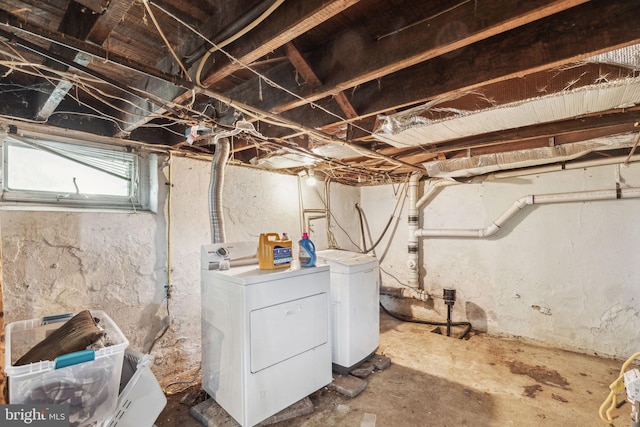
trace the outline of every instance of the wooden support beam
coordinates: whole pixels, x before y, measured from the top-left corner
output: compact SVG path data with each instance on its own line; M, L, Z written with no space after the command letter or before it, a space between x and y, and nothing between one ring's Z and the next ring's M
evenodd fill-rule
M289 61L300 75L301 75L305 82L310 88L314 89L321 86L321 82L311 67L291 41L285 44L285 49L286 55Z
M287 80L277 75L275 70L267 76L306 100L302 100L272 88L264 95L265 103L258 100L254 91L257 83L250 81L230 92L229 96L274 112L283 112L305 105L307 101L317 101L341 91L362 86L403 69L442 55L458 55L461 49L476 50L473 44L578 5L586 0L535 0L524 2L514 2L510 0L484 0L464 3L421 24L413 26L383 38L366 42L366 37L349 37L358 29L349 29L347 34L335 38L333 44L326 47L326 53L309 58L311 65L323 79L323 85L318 88L300 87L291 79ZM327 58L341 58L341 65L337 70ZM440 69L434 74L441 79L444 69ZM484 55L491 57L490 51L483 51ZM281 74L288 72L281 69Z
M310 88L314 89L320 87L322 84L320 80L315 73L312 68L292 42L289 42L285 45L285 49L287 57L296 70L302 77ZM348 119L356 118L358 115L356 111L344 93L341 91L335 94L335 99L340 108Z
M228 52L239 61L230 61L226 56L220 61L216 61L215 68L209 71L203 82L204 87L209 87L242 68L242 64L250 64L287 43L348 8L357 3L359 0L306 0L293 7L282 7L275 11L268 21L265 21L262 30L251 33L229 47Z
M98 7L100 15L88 13L83 9L78 10L79 4L71 2L59 29L61 33L80 39L86 38L89 42L99 45L103 44L113 30L120 22L131 6L133 2L122 0L113 0L107 9L104 0L92 0L90 4L81 3L95 11ZM36 120L47 120L66 96L69 91L73 86L71 82L64 80L59 82L49 95L42 99L36 114ZM90 56L82 53L72 54L66 48L63 53L58 46L57 53L72 58L77 63L84 66L88 65L91 60ZM78 25L78 21L89 19L90 24Z
M231 61L225 56L218 59L214 62L215 69L205 70L202 84L206 87L215 89L214 84L242 68L242 64L249 64L274 51L290 41L359 1L359 0L307 0L297 3L295 7L283 7L276 10L271 17L260 26L261 31L253 31L228 47L229 53L238 61ZM164 98L173 100L173 104L183 104L191 101L193 93L189 91L154 82L153 91ZM130 124L124 128L124 133L129 132L153 119L157 115L161 114L165 111L160 108L149 107L155 112L145 117L138 117L142 110L135 111L130 115L124 116L123 121ZM190 74L196 73L197 63L188 70ZM145 82L147 89L149 82Z
M612 0L605 2L591 2L475 44L452 57L439 57L395 73L360 87L353 93L351 100L362 117L380 114L394 107L413 106L432 100L476 90L487 84L496 83L576 62L587 57L615 48L640 43L640 27L627 18L637 11L637 3L632 0ZM304 119L310 127L319 128L335 123L335 117L318 114L317 108L303 107L280 114L293 121Z

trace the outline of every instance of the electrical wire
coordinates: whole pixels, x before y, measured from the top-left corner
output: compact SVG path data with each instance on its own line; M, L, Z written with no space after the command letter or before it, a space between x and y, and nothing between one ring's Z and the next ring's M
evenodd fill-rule
M378 158L398 165L418 169L414 166L400 161L382 154L324 134L320 131L290 121L279 117L275 119L277 125L297 130L320 140L345 145L359 154L369 157ZM132 96L140 97L145 101L155 104L161 109L174 109L173 113L180 117L184 118L182 111L175 111L178 106L172 101L164 100L164 103L156 99L157 95L148 93L142 96L133 92L145 92L137 88L124 88L119 84L103 76L99 76L103 83L113 86ZM251 106L240 105L235 101L221 94L215 93L206 89L201 90L196 86L191 89L195 97L196 91L210 97L215 98L234 108L259 120L264 119L264 114L274 117ZM94 77L99 74L83 66L69 63L51 54L44 53L41 48L25 40L19 42L20 46L43 57L47 57L58 62L62 62L66 67L70 66ZM230 59L255 74L264 81L280 90L287 92L287 90L271 81L266 77L223 50L219 49ZM163 8L154 3L150 3L187 28L198 35L211 45L217 48L215 44L189 25ZM342 121L346 120L342 117L305 98L299 96L288 90L291 95L316 108L320 109ZM185 85L172 80L173 84L183 85L186 89ZM370 133L367 129L361 129L366 133ZM184 105L179 107L184 109ZM149 116L144 118L148 120Z
M200 32L169 11L152 1L151 4L172 18L203 39L203 40L211 45L213 49L219 51L229 58L232 63L237 63L243 68L249 71L264 81L271 86L288 94L300 100L314 108L318 109L346 123L350 121L341 116L332 112L318 104L307 99L283 87L249 66L239 59L227 52L218 45L210 40ZM359 147L349 144L345 144L350 148L362 155L370 157L373 156L389 161L383 156L374 152L367 152L364 150L359 150ZM363 131L367 134L372 135L371 131L351 123L351 126ZM308 130L298 127L298 131L308 133ZM336 143L336 141L329 139L328 142ZM250 115L255 116L255 113L249 113ZM327 139L321 136L319 139ZM260 120L259 116L254 118ZM236 105L233 106L237 109Z
M172 179L172 158L173 160L172 152L169 152L169 155L167 165L167 179L168 183L167 192L167 219L166 223L167 243L167 274L166 297L166 304L168 321L162 333L154 340L147 352L150 354L155 345L168 331L172 323L170 309L170 302L172 294L172 272L171 241L172 229L171 231L172 195L172 187L173 183Z
M262 22L274 12L285 0L275 0L273 4L268 8L264 12L248 25L232 36L221 42L216 44L206 52L200 60L196 73L196 83L201 86L203 86L200 77L206 62L212 53L226 46L246 34Z
M327 204L325 200L323 200L319 193L317 189L315 189L315 190L325 209L336 224L344 233L346 236L350 241L358 250L358 251L362 252L362 250L359 245L355 243L349 234L345 229L339 222L332 212L327 208Z
M396 213L401 200L403 200L405 195L408 188L408 184L410 175L408 175L405 180L404 185L401 191L396 200L394 208L384 228L376 242L372 244L371 248L366 249L366 236L364 230L364 212L356 202L355 206L358 211L359 215L360 228L364 246L363 253L367 253L373 251L378 245L382 240L390 226L394 218L397 218Z
M154 14L149 5L149 0L142 0L143 5L149 14L151 18L153 23L168 49L176 61L183 72L186 79L191 80L188 71L182 63L175 52L165 35L156 19Z
M609 385L610 391L607 397L601 405L599 409L599 415L602 420L603 421L609 424L613 424L613 418L611 414L613 410L615 410L617 406L617 394L624 392L625 388L623 380L624 374L632 363L638 358L640 357L640 352L637 352L626 360L621 367L619 375L614 382Z
M177 385L192 384L196 382L199 377L199 374L201 370L201 365L200 365L194 374L194 375L191 380L187 381L178 381L167 384L162 391L166 394L172 394L167 391L168 388L172 386Z
M0 61L1 65L20 72L46 79L51 85L55 86L57 82L69 81L75 84L76 89L81 89L90 96L113 109L135 117L146 118L155 114L158 118L162 117L174 122L166 125L159 125L147 124L143 125L111 116L104 112L82 101L71 93L66 94L82 105L94 111L98 114L115 123L121 132L125 132L118 123L126 125L135 125L139 127L165 127L172 133L182 136L182 134L167 127L177 124L187 124L192 120L180 119L163 114L157 114L151 110L145 110L144 106L136 104L127 99L109 94L92 85L88 82L101 83L99 79L83 76L68 72L56 70L41 64L28 63L14 48L2 40L15 54L0 50L0 54L16 59L21 62L9 61ZM131 111L126 111L107 101L92 91L96 91L105 97L120 101L142 110L142 114ZM149 96L157 97L164 105L171 105L172 101L158 97L151 93L145 92L137 98L147 101ZM4 115L8 118L36 123L46 123L46 121L37 121ZM26 70L20 66L30 66L34 71ZM44 75L40 70L59 76ZM196 111L188 110L191 114Z
M422 291L422 290L416 287L414 287L403 282L398 279L397 277L383 269L380 265L379 270L392 278L400 285L407 288L417 291ZM431 296L429 297L436 298L432 296Z

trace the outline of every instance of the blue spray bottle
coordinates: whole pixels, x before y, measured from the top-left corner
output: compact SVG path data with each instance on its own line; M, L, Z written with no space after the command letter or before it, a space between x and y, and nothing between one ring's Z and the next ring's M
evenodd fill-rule
M301 267L311 267L315 266L316 258L315 250L315 246L308 236L308 232L304 232L302 237L299 241L299 258Z

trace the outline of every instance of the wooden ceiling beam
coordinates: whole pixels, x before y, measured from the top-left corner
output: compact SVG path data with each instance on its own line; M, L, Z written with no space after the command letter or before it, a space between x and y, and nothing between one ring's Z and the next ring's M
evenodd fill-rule
M391 109L418 105L425 102L478 90L484 85L496 83L572 63L599 53L619 47L640 43L640 27L628 18L637 10L637 3L632 0L611 0L606 2L591 2L475 44L459 52L454 57L439 57L400 71L358 88L351 96L351 101L363 117L381 114ZM335 118L306 105L280 115L294 121L302 119L310 126L317 128L335 124Z
M276 10L271 17L260 25L261 31L252 31L228 47L229 53L239 60L231 62L226 57L216 59L214 70L204 68L202 83L205 87L211 87L215 89L214 84L242 68L242 64L249 64L263 57L319 24L358 2L360 0L306 0L302 2L296 3L295 7L282 7ZM174 104L186 104L192 100L193 93L162 82L153 81L146 78L139 84L166 99L172 99ZM129 123L118 136L123 136L138 127L143 125L160 114L165 113L163 109L152 107L154 114L150 114L145 117L140 117L142 110L129 107L133 112L123 116L123 121ZM189 68L189 75L195 75L198 63Z
M296 70L302 77L310 88L314 89L320 87L322 84L320 80L313 70L312 68L292 42L288 42L285 46L285 50L287 57ZM357 117L358 115L356 111L344 93L341 91L335 94L335 99L346 118L351 119Z
M536 0L524 2L514 2L510 0L492 0L479 2L468 2L434 17L430 20L378 40L372 39L367 43L367 37L336 37L322 54L310 55L309 61L319 76L325 76L322 87L316 88L299 86L289 76L287 69L274 70L268 77L305 100L294 97L276 89L270 89L263 101L258 99L255 93L256 81L250 81L231 91L229 95L251 105L259 105L264 109L276 112L284 112L338 93L376 80L411 66L471 45L485 39L570 8L585 2L585 0ZM341 58L341 66L336 70L333 62L326 58ZM348 34L358 33L358 29L347 29Z
M272 52L301 35L357 3L359 0L306 0L302 2L297 2L294 7L288 7L286 2L270 16L269 20L262 23L259 31L252 31L237 42L229 46L228 53L238 61L231 61L225 56L219 55L220 60L215 61L215 67L207 72L202 82L205 87L210 87L222 79L243 68L242 64L249 64Z
M91 10L75 2L71 2L68 7L60 23L58 30L63 33L75 38L83 39L89 34L99 15L94 14ZM35 108L36 112L35 116L37 120L45 121L50 117L71 88L74 84L66 80L61 80L48 90L44 90L38 94ZM69 49L56 44L52 44L49 49L56 54L72 60L83 66L88 64L90 58L84 55L79 55ZM45 59L44 63L54 69L61 71L65 71L69 68L58 63Z

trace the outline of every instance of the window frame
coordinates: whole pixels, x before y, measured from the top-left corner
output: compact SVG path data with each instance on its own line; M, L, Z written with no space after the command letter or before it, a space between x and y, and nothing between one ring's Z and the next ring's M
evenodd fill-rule
M0 132L1 151L0 198L0 207L7 208L21 209L34 208L42 210L115 210L131 212L142 211L148 211L157 212L157 170L158 158L157 154L145 150L141 147L127 146L116 144L98 143L80 139L30 133ZM123 196L29 190L14 190L9 188L7 180L9 162L8 149L11 145L28 146L34 146L26 142L36 142L48 141L60 144L90 146L99 150L120 151L134 156L132 164L132 176L128 185L130 194Z

